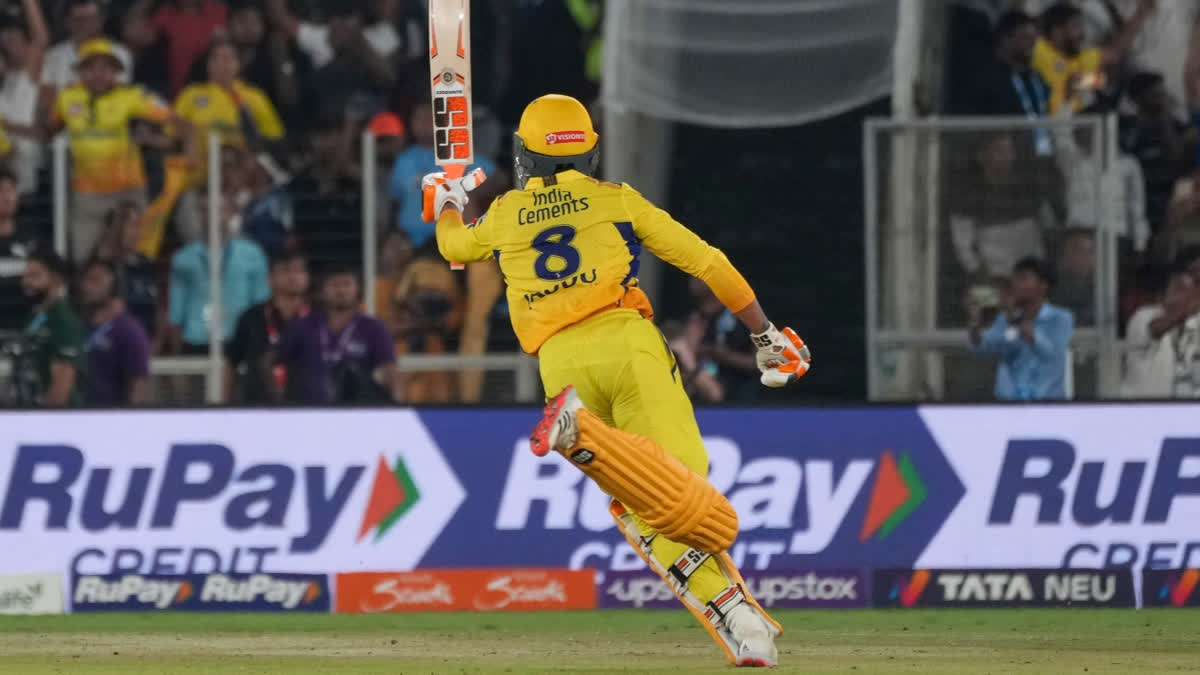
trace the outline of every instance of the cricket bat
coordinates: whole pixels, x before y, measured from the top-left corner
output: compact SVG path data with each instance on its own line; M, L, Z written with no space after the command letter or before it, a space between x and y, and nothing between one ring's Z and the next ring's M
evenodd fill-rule
M435 161L451 179L463 176L467 166L474 162L471 83L470 0L429 0L429 33ZM430 207L426 220L435 221L437 216ZM450 262L451 269L463 269L463 263Z

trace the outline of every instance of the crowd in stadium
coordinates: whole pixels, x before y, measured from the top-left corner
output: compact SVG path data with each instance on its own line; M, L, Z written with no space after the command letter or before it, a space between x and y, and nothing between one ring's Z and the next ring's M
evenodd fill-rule
M480 380L434 372L402 377L389 368L397 352L455 352L461 343L516 349L503 313L498 274L453 274L437 254L432 225L421 220L420 179L434 169L426 39L426 4L420 0L0 0L0 147L5 167L0 173L0 335L13 365L9 403L61 405L80 400L101 406L144 402L149 356L209 353L208 136L219 136L222 295L221 330L231 370L226 400L251 403L398 400L439 401L479 399ZM476 157L490 179L474 196L468 218L483 212L491 199L511 185L503 158L520 109L550 80L562 92L594 101L599 74L600 2L571 0L567 2L473 2ZM360 297L364 227L362 135L372 134L376 149L374 232L378 242L375 320L355 312L335 320L328 295ZM70 169L65 261L47 251L53 242L52 139L68 138ZM331 322L291 341L284 325L308 313L310 304ZM289 358L296 369L339 367L321 377L337 386L301 384L311 373L284 378ZM322 348L329 334L343 337L337 346ZM539 71L537 82L511 74ZM272 364L259 359L274 345ZM46 308L62 297L61 311Z
M1037 118L1117 114L1117 156L1104 170L1095 152L1099 140L1086 123L982 132L956 145L964 170L950 182L948 242L966 305L965 316L977 349L1004 344L987 341L984 329L993 328L993 336L1050 323L1049 309L1067 309L1078 327L1096 325L1096 230L1116 233L1119 249L1120 281L1119 316L1128 346L1121 394L1132 397L1193 397L1200 392L1194 356L1200 345L1200 190L1196 190L1200 171L1200 34L1192 31L1198 15L1195 3L1166 0L1089 0L1085 1L999 0L958 3L952 21L952 62L945 105L948 114ZM1060 378L1068 343L1057 339L1054 356L1035 365L1020 351L1003 351L995 392L998 398L1062 398L1062 388L1046 385ZM1010 311L1009 277L1015 267L1038 273L1050 296L1042 315ZM1032 352L1050 334L1030 329Z
M221 232L221 346L229 366L225 401L251 403L403 400L410 402L474 401L481 397L481 372L398 373L392 366L396 354L514 351L498 274L482 265L455 274L444 263L420 214L420 179L433 165L425 34L426 5L422 0L0 0L0 316L0 339L13 366L8 404L143 403L150 356L209 354L208 204L216 202ZM1000 398L1060 398L1072 332L1097 325L1097 229L1116 233L1119 244L1119 317L1127 348L1121 394L1136 397L1192 397L1200 390L1200 215L1200 48L1194 3L1170 0L961 0L952 6L944 113L1029 119L1116 114L1117 158L1101 161L1094 127L1084 123L964 134L950 143L940 285L963 302L941 312L942 325L967 325L973 349L999 359L994 395ZM473 2L477 161L490 178L471 201L469 219L509 186L509 130L545 81L588 102L597 99L602 2L595 0ZM698 283L689 315L662 325L692 397L706 403L754 396L755 369L747 336ZM67 138L69 166L65 261L47 254L53 241L52 140ZM336 296L360 297L363 283L373 284L375 319L354 311L323 327L295 321L296 340L287 338L294 318L329 315ZM220 138L220 194L209 195L207 138ZM377 276L362 279L364 231L377 240ZM377 166L364 172L361 137L374 137ZM29 266L43 268L45 279L25 289ZM52 315L73 326L51 339ZM311 383L287 373L324 368ZM373 193L376 211L364 219L364 193ZM60 313L44 311L60 294L68 299ZM329 339L360 324L345 345ZM54 288L40 306L30 294ZM64 361L77 364L70 374L54 370ZM294 349L290 372L281 345Z

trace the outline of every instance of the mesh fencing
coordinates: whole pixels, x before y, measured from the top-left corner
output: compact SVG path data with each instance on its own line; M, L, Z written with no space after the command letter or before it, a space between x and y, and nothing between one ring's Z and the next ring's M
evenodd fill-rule
M189 216L189 227L173 220L170 229L184 239L175 245L202 244L206 260L201 280L190 290L197 301L182 303L190 308L204 306L205 335L185 334L184 341L195 346L218 344L229 338L233 319L246 307L230 305L226 290L227 260L226 230L239 233L266 251L291 239L306 254L314 280L331 265L346 265L362 272L363 310L372 316L390 297L377 304L379 236L396 228L387 187L388 162L379 163L374 137L364 133L359 153L362 180L343 179L331 187L301 175L272 189L239 212L226 209L232 198L221 190L228 170L235 179L239 173L215 134L210 137L207 188L186 192L174 210L175 217ZM492 330L493 342L509 351L480 355L422 353L402 355L397 363L401 383L396 387L398 401L411 404L536 402L541 396L535 361L516 351L515 339L505 342L505 331ZM152 358L146 403L156 406L193 406L226 402L223 360L204 356ZM68 182L70 155L65 141L55 143L46 181L45 200L33 216L60 253L69 252L72 199ZM1 349L20 335L0 335L0 406L10 404L12 362ZM279 242L248 226L256 218L278 218L285 232ZM154 280L160 302L169 295L166 278ZM160 263L180 248L163 248ZM466 277L454 276L454 282L467 286Z
M1067 379L1075 399L1102 396L1115 389L1115 375L1100 356L1115 348L1116 250L1122 240L1137 238L1144 227L1121 166L1113 160L1111 124L1099 117L1031 121L1024 119L949 119L914 122L870 121L865 131L868 380L871 399L976 401L992 399L996 361L972 357L967 351L968 307L978 307L985 327L1012 304L1008 280L1017 261L1031 256L1047 263L1059 277L1048 301L1070 311L1076 320Z

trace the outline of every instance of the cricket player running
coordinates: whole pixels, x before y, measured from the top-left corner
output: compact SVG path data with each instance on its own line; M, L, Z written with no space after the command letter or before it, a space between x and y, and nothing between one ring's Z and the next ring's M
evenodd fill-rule
M630 188L593 179L598 162L598 138L584 105L568 96L548 95L534 100L524 111L514 138L515 179L519 187L496 199L485 215L469 226L460 215L481 175L475 173L453 180L438 172L425 177L439 250L446 259L467 262L496 258L506 281L512 324L525 352L538 356L544 391L554 394L531 438L532 451L541 456L556 449L613 497L610 510L629 542L674 591L737 666L776 666L775 637L783 631L749 594L727 550L737 535L737 517L729 502L707 481L708 459L689 399L682 388L674 358L654 323L648 298L638 287L639 256L643 249L703 280L752 333L763 385L779 388L806 374L812 361L808 350L792 329L777 330L766 318L749 285L723 254Z

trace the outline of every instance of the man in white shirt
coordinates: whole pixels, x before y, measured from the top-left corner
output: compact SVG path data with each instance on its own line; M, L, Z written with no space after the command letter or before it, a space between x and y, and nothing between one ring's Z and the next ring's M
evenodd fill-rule
M1197 360L1200 355L1200 294L1195 279L1183 268L1172 274L1160 302L1138 309L1128 321L1126 332L1125 370L1120 391L1122 398L1193 398L1200 394L1200 379L1195 378Z
M0 61L0 116L5 130L12 138L14 158L12 166L17 176L19 193L32 194L37 189L37 172L40 167L42 154L38 131L35 127L37 120L38 83L49 40L49 33L38 0L22 0L24 21L14 19L0 27L0 43L3 47L3 57Z
M331 19L327 25L313 23L299 20L288 11L285 0L268 0L267 4L271 20L287 35L295 39L299 47L307 53L315 68L323 67L335 58L336 50L331 40L331 31L339 29L337 24L349 22L350 12ZM376 21L360 29L363 37L376 55L388 60L400 46L401 40L393 25L387 18L395 14L396 0L380 0L380 6L375 12Z
M41 108L48 109L59 91L75 83L78 79L75 67L78 60L78 46L91 39L103 37L104 12L99 0L71 0L68 5L66 20L69 38L51 47L45 54L45 61L41 76ZM117 80L122 84L128 84L133 70L133 61L129 49L112 40L114 54L123 66Z

